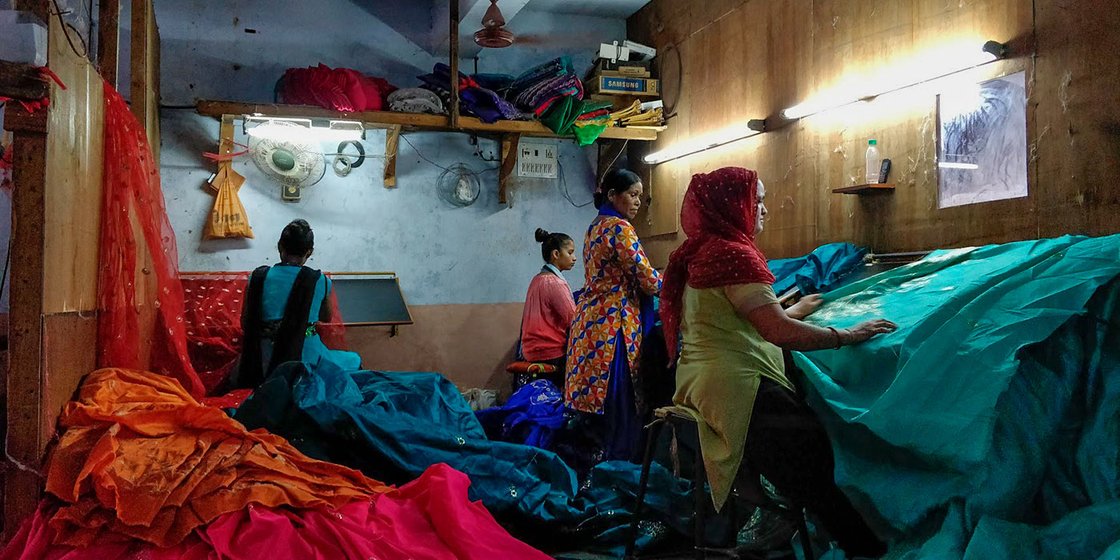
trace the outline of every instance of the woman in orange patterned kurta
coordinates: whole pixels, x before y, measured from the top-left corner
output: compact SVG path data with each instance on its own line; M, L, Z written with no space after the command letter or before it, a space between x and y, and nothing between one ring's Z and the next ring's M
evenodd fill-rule
M643 333L642 298L657 295L661 286L661 276L651 265L630 222L640 209L643 186L638 176L631 171L618 169L608 173L595 197L600 212L589 228L584 244L585 287L577 302L578 311L573 323L568 345L564 394L566 406L583 415L592 430L603 432L591 437L600 440L594 460L631 459L640 437L641 422L638 416L631 376L636 374Z

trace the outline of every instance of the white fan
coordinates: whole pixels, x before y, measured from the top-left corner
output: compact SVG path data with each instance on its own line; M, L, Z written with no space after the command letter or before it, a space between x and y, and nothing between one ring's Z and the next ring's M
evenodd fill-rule
M437 181L437 189L440 197L455 206L464 207L471 205L477 200L480 192L480 183L477 173L464 164L457 164L443 171Z
M300 200L301 190L317 183L324 177L326 167L323 156L316 144L304 141L295 140L294 136L306 132L307 128L283 122L273 122L261 126L275 127L274 131L270 130L268 134L250 135L249 148L251 158L259 169L265 174L281 184L283 200Z

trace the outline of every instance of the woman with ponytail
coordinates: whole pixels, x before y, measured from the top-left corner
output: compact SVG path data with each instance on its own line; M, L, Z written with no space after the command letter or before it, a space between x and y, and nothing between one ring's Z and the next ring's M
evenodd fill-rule
M526 361L554 365L560 374L551 378L554 384L562 385L562 375L568 334L576 309L571 290L562 273L573 268L576 261L574 241L564 233L551 233L539 228L535 232L535 240L541 244L541 253L545 264L531 282L526 297L521 330L521 352Z

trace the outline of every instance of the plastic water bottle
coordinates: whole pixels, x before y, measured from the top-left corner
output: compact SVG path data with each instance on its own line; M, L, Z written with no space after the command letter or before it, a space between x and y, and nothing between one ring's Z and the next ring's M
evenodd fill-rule
M877 139L869 139L865 157L866 159L866 184L875 184L879 182L881 160L879 152L877 148Z

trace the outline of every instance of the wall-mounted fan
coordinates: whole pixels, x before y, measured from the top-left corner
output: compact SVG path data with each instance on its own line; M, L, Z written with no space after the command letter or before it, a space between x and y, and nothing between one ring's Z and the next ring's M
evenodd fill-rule
M300 199L302 190L319 182L325 174L324 158L317 145L313 143L274 138L263 135L250 135L249 146L250 157L263 173L282 185L282 200L295 201ZM295 130L307 130L298 126L282 122L274 122L267 125L271 127L290 127ZM284 137L283 133L271 136Z
M480 181L477 173L467 166L462 164L457 164L443 171L437 181L437 191L441 199L455 206L464 207L471 205L476 201L480 193Z

